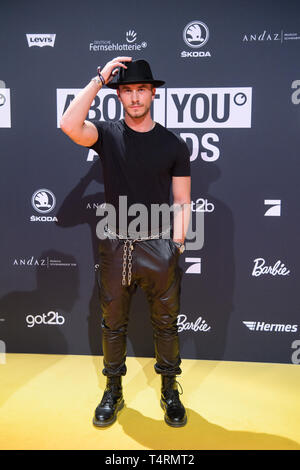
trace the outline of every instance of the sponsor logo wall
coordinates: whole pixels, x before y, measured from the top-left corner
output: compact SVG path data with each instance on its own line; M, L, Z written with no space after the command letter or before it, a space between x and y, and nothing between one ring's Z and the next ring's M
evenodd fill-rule
M201 12L193 0L164 2L149 11L147 17L129 5L117 19L113 5L106 5L105 11L95 0L88 5L89 29L80 23L80 2L74 1L74 21L70 23L67 11L62 11L57 19L55 12L60 4L54 0L39 13L28 1L28 19L31 11L40 27L33 31L31 22L24 17L18 24L17 34L11 37L13 19L7 7L3 7L2 31L10 40L15 54L2 59L0 82L0 113L3 241L0 247L2 266L0 310L0 365L7 352L70 354L101 354L101 314L98 297L97 210L105 201L101 160L94 151L73 143L60 129L60 119L72 101L96 73L98 66L117 56L127 55L148 60L156 77L166 80L166 86L158 88L152 107L153 119L180 136L189 146L192 175L191 226L195 227L197 214L204 217L203 247L184 251L179 261L183 271L181 306L178 323L183 358L290 363L300 364L299 304L298 300L299 256L299 167L300 77L298 64L300 45L300 5L266 1L273 14L261 24L259 4L247 4L248 12L240 5L213 0ZM128 342L128 355L154 357L149 308L144 294L139 288L132 303ZM85 119L116 121L125 117L115 90L104 88L96 96ZM44 16L53 20L50 32L43 30ZM170 21L172 10L176 10L176 22ZM218 20L224 13L229 23L222 23Z

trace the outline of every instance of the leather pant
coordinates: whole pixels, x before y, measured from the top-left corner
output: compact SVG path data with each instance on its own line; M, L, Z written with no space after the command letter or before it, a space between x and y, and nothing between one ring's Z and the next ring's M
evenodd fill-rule
M156 363L154 369L158 374L171 376L181 374L177 318L180 308L180 296L182 275L183 271L178 262L180 254L172 239L162 238L134 242L132 253L131 285L122 285L123 257L124 240L116 238L100 239L99 246L99 272L100 304L102 316L102 332L103 360L104 368L102 372L106 376L126 375L126 353L127 331L131 298L139 285L145 293L149 303L155 350Z

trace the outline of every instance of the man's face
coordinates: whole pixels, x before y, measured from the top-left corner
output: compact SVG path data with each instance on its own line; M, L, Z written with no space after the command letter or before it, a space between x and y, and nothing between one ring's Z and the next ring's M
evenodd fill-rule
M152 88L151 84L142 84L136 84L120 85L117 91L118 96L124 108L125 112L132 118L140 118L146 115L150 110L151 104L155 96L155 88Z

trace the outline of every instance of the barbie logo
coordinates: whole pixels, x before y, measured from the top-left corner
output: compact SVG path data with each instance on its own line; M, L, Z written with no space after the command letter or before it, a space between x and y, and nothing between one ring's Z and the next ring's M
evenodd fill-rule
M184 331L187 330L191 330L197 332L201 331L202 332L206 332L210 330L211 328L202 317L198 317L198 319L194 322L188 322L187 320L187 316L183 314L179 314L178 317L177 326L178 324L178 332Z

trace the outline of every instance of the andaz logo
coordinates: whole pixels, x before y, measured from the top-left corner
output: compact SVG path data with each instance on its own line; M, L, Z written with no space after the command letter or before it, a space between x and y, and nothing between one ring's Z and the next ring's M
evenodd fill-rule
M258 331L279 332L297 332L298 330L298 325L284 324L271 324L263 322L249 321L243 321L243 323L249 330L254 331Z

